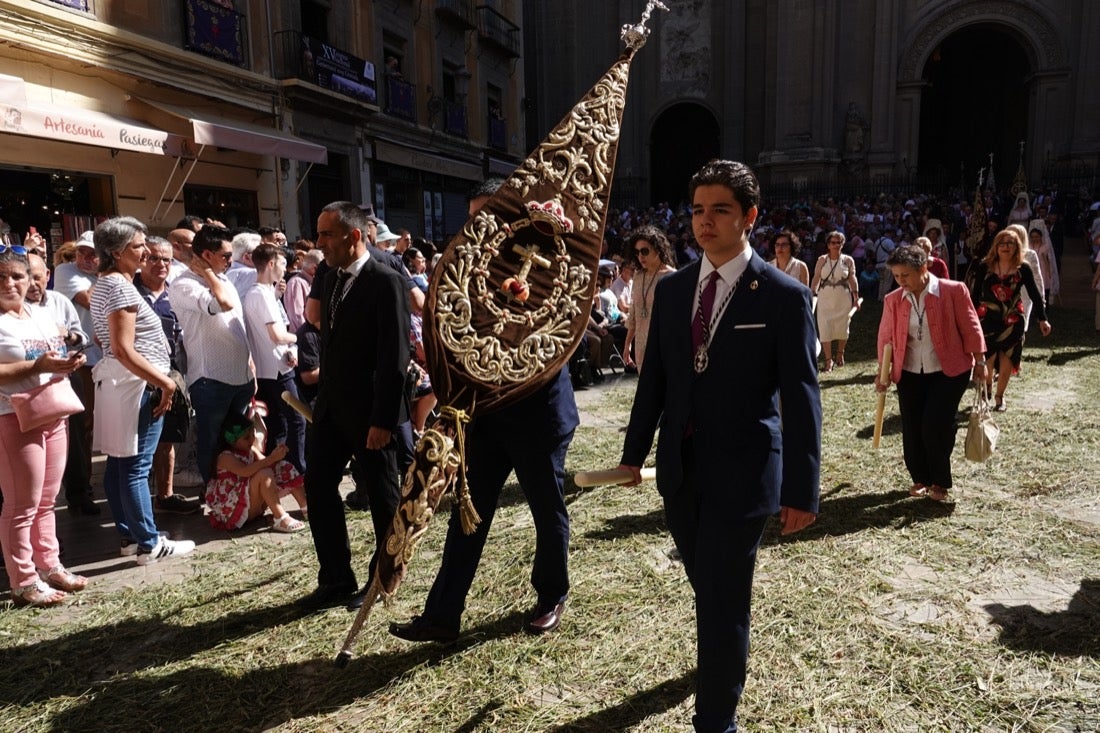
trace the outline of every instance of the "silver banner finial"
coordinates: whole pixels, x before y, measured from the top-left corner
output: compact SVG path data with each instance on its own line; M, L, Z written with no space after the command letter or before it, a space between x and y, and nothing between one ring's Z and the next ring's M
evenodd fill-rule
M655 9L660 9L668 12L669 8L659 0L649 0L639 23L635 25L624 25L621 30L621 37L625 44L628 51L635 52L644 46L651 30L646 25Z

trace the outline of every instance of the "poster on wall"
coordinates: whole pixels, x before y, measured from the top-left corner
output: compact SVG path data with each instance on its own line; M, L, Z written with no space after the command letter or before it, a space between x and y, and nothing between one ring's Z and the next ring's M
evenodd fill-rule
M381 183L375 183L375 203L374 201L375 216L383 220L385 219L385 204L384 185Z
M433 230L433 201L431 192L424 190L423 195L424 234L425 240L434 241Z
M377 84L374 64L331 46L317 39L303 35L301 53L301 77L317 85L371 104L377 104Z

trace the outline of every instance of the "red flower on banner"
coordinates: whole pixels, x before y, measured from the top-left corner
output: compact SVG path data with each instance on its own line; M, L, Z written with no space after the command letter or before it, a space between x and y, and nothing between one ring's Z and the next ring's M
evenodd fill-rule
M979 318L984 318L987 313L987 307L983 304L979 304L976 310L976 312Z
M1025 311L1024 304L1022 300L1016 301L1016 311L1022 315Z
M1014 325L1020 320L1018 315L1014 313L1011 313L1006 316L1005 321L1006 323Z

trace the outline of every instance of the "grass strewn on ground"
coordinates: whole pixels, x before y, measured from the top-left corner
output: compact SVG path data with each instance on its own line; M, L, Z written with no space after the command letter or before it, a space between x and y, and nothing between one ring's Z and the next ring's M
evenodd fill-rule
M439 563L444 521L432 527L392 608L376 610L360 637L355 659L345 671L331 664L352 617L341 609L302 618L289 602L313 586L315 567L309 536L244 536L224 550L177 562L182 572L158 585L81 593L69 609L0 611L0 718L6 731L383 731L395 733L477 731L682 731L690 729L694 668L693 607L681 566L668 558L670 544L654 487L570 490L573 590L561 630L543 639L522 634L522 617L535 600L528 581L535 535L522 494L513 483L505 492L469 602L461 641L452 647L410 645L388 635L385 626L418 612ZM1027 344L1023 373L1010 384L997 455L989 464L968 464L956 445L956 504L943 505L907 497L895 398L891 397L882 448L871 450L876 305L857 316L848 365L822 377L825 420L821 518L793 539L768 531L758 564L750 677L740 716L746 730L758 731L1092 731L1100 729L1100 485L1096 397L1100 392L1100 347L1087 312L1053 311L1054 335ZM590 406L567 459L571 471L616 465L634 382L627 379L596 396L582 395ZM371 523L360 513L351 522L357 560L364 571Z

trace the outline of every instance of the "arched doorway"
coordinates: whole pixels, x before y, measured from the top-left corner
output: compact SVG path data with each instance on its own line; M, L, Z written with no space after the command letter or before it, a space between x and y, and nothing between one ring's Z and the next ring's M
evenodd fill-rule
M922 175L943 174L953 181L961 177L960 164L964 165L966 186L975 186L977 169L989 166L989 153L994 153L994 168L998 187L1007 188L1019 165L1019 142L1028 140L1029 98L1025 81L1032 71L1032 64L1018 37L1000 25L980 24L960 29L948 36L931 51L921 76L927 84L921 96L918 168Z
M688 184L691 177L704 163L720 154L720 131L718 123L713 114L703 106L693 103L677 103L661 113L653 124L650 142L651 157L650 178L651 203L667 202L674 207L686 199Z

